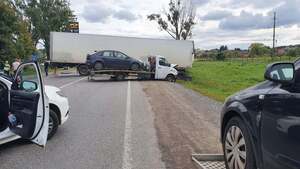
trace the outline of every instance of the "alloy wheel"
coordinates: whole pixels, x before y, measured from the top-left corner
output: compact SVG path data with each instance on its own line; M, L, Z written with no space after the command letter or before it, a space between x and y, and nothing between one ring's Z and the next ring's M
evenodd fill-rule
M225 157L227 161L229 169L245 169L246 165L246 145L244 136L240 128L236 126L231 126L228 130L226 135L225 144Z

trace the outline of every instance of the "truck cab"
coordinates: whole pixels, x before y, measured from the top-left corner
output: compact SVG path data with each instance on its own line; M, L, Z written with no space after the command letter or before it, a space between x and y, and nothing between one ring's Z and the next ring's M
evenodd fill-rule
M165 80L174 82L175 81L178 74L178 72L175 68L176 64L172 64L168 63L167 59L164 57L159 55L155 55L157 56L154 56L156 61L155 62L155 79L165 79Z

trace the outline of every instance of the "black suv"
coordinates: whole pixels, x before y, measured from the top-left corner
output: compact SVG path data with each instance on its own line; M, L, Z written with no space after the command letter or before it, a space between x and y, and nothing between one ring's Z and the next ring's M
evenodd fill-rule
M300 62L299 60L294 63L275 63L268 65L265 74L265 81L253 87L247 89L229 97L226 101L222 110L221 117L221 139L223 146L225 162L228 169L300 169Z

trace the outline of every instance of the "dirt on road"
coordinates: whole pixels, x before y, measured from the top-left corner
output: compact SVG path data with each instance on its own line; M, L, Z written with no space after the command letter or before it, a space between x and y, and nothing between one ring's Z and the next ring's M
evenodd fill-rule
M191 153L221 153L221 145L219 141L219 127L220 111L222 104L192 91L193 90L186 89L180 85L175 83L161 82L154 82L156 83L142 82L144 92L145 92L148 98L155 116L155 120L154 121L159 144L162 155L162 159L165 163L167 169L197 169L197 166L191 161Z

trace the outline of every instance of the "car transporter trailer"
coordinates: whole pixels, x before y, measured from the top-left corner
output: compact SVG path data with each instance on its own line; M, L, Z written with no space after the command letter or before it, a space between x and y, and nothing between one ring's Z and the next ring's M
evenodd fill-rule
M103 77L103 75L107 75L111 77L112 80L116 80L119 81L124 80L128 77L134 77L138 80L152 80L156 79L155 76L155 72L145 71L141 71L123 70L100 70L98 71L92 70L89 71L88 80L91 81L95 80L96 77ZM167 76L165 80L172 82L174 82L176 81L176 77L172 76ZM163 80L162 78L161 80Z

